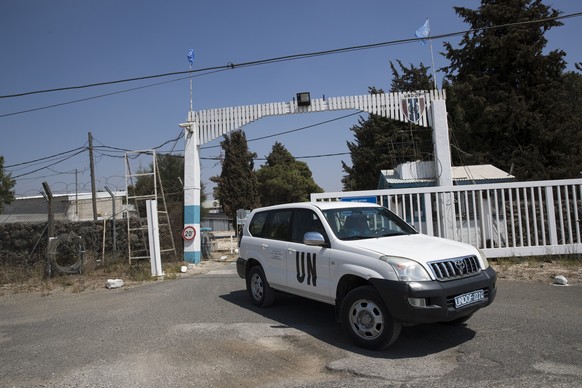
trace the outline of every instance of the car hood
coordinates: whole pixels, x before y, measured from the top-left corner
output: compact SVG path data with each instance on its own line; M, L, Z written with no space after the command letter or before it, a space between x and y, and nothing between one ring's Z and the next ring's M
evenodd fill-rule
M396 236L348 241L342 241L343 249L349 250L355 253L359 250L363 250L375 253L380 256L384 255L397 256L412 259L417 261L424 262L446 259L471 255L479 256L476 248L468 244L447 239L429 236L420 234Z

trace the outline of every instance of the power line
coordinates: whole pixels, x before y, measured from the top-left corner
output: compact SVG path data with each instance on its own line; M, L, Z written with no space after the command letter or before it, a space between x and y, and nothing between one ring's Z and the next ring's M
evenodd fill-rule
M39 162L46 160L53 159L53 158L67 154L81 150L86 150L87 148L85 144L84 146L75 148L75 149L70 150L55 154L50 156L44 157L30 161L5 166L6 169L21 166L23 166ZM77 152L75 155L78 154Z
M64 106L76 103L97 99L119 94L125 93L129 92L161 85L170 83L190 78L189 76L187 77L183 77L167 81L160 82L142 86L123 90L94 96L85 98L68 101L60 103L34 108L3 114L0 115L0 118L18 115L57 107ZM215 71L197 75L193 77L198 77L218 72L219 71Z
M85 147L79 151L71 155L54 162L48 165L26 173L24 173L10 178L14 179L29 175L42 170L47 169L47 168L60 163L73 157L81 153L86 151Z
M0 118L12 116L27 113L58 107L91 100L110 96L115 95L146 88L177 81L185 78L181 78L176 80L166 81L149 85L133 88L120 91L103 94L86 98L73 100L55 104L34 108L9 113L0 115Z
M11 177L13 179L20 178L22 181L22 178L40 171L47 169L54 173L49 175L43 176L44 177L62 175L63 173L56 172L49 167L51 167L67 160L87 150L86 143L84 146L58 153L48 156L29 161L5 166L6 169L17 167L23 167L33 165L41 162L50 160L65 155L70 155L54 162L34 170ZM94 149L98 149L102 148L122 152L129 152L132 150L103 145L103 143L99 142L102 146L98 147L94 147ZM175 138L168 140L153 149L158 149L170 143L179 141L183 136L183 132L180 130L180 134ZM114 157L122 158L123 156L112 155L105 153L100 153L101 156ZM27 179L38 179L38 177L34 178L24 178Z
M37 94L89 88L158 78L188 74L189 76L195 73L221 71L253 66L271 64L286 61L305 59L321 56L331 55L383 47L420 41L427 38L416 38L416 37L369 44L351 46L340 48L288 55L239 63L238 64L230 63L220 66L215 66L193 70L179 71L158 74L96 83L39 90L6 95L0 95L0 99L20 97ZM498 29L516 26L542 23L544 22L582 16L582 12L577 12L558 16L541 19L511 23L495 26L491 26L430 36L430 39L436 40L461 35L468 33L482 31Z
M94 140L100 144L102 145L94 147L94 149L104 149L113 151L124 152L133 152L136 150L131 150L129 149L110 146L108 146L99 141L94 139ZM180 130L178 135L175 138L168 140L157 146L152 148L152 149L157 150L163 147L168 144L173 143L177 143L182 137L183 139L184 134L182 130ZM174 149L175 145L171 147Z

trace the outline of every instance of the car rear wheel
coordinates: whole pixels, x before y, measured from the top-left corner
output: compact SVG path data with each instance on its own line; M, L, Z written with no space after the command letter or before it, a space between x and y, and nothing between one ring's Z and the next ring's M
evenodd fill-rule
M268 283L262 267L259 265L254 265L249 271L246 281L247 290L253 303L257 306L262 307L266 307L274 303L275 293Z
M375 289L370 286L361 286L349 292L344 299L341 306L340 315L341 321L344 328L355 343L364 348L378 350L384 349L396 341L400 333L402 324L395 322Z

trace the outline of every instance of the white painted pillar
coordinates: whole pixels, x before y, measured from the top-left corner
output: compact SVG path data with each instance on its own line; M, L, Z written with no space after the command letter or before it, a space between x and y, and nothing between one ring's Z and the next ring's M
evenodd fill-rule
M437 186L448 187L453 187L449 133L445 100L433 100L431 104L431 111L433 127L433 134L435 169ZM456 223L453 196L452 192L444 192L437 195L439 199L437 205L440 209L441 219L436 222L442 222L442 228L445 238L454 239L454 230Z
M437 175L437 185L448 187L453 186L451 166L452 163L451 158L448 121L447 120L447 114L445 100L433 100L431 104L431 109L433 128L433 137L435 161L435 171Z
M199 139L199 130L198 123L194 121L194 112L190 111L188 115L188 123L179 125L185 130L184 172L184 228L189 227L193 227L195 231L195 235L193 239L189 240L184 240L184 261L197 264L201 262L200 210L201 210L200 196L201 192L200 163L199 152L200 148Z

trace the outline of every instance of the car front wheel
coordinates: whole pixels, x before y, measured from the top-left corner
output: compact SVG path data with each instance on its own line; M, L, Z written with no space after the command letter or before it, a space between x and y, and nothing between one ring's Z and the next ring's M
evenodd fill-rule
M378 350L384 349L396 341L400 333L402 324L395 322L375 289L370 286L363 286L354 289L347 294L341 305L340 316L342 324L345 329L356 344L364 348Z

